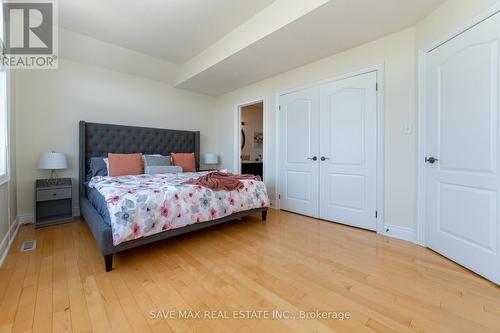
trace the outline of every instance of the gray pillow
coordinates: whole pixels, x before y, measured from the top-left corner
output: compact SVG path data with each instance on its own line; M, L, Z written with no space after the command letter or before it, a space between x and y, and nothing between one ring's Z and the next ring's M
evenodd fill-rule
M145 166L145 174L155 174L174 173L180 173L184 170L179 166Z
M90 159L90 164L89 177L91 178L97 176L107 176L108 172L106 164L103 157L93 157L91 158Z
M170 156L152 155L144 155L144 157L145 167L150 166L170 166Z

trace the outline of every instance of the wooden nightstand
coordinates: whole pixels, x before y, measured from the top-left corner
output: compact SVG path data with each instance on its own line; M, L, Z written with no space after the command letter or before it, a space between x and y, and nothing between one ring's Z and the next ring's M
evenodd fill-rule
M71 222L73 221L72 178L63 178L57 179L57 183L53 184L44 179L36 180L35 191L35 221L34 226L36 228Z

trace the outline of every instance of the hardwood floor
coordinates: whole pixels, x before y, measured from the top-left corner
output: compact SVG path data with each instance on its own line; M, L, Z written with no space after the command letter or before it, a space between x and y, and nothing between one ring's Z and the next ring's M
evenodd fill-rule
M266 223L256 216L171 239L116 255L113 272L105 273L103 260L84 221L50 228L34 230L31 226L22 226L0 273L0 332L47 332L51 331L100 332L341 332L500 332L500 288L452 262L425 248L370 232L287 213L271 210ZM249 319L257 313L248 313L245 319L234 318L233 310L273 310L277 313L295 315L300 311L343 311L351 315L350 319ZM202 311L202 319L185 319L163 320L170 310L189 310ZM21 242L35 238L38 243L36 251L19 253ZM220 311L210 317L230 314L228 319L212 319L203 312L210 310Z

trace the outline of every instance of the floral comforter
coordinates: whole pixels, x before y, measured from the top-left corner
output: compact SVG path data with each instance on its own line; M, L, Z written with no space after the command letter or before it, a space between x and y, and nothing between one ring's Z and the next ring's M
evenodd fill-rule
M111 177L93 177L88 185L98 190L105 197L110 215L114 246L126 241L193 224L213 220L238 212L256 208L269 206L269 201L264 183L260 181L250 180L241 180L244 185L243 189L232 191L216 191L197 185L181 184L187 180L204 175L207 172L181 173Z

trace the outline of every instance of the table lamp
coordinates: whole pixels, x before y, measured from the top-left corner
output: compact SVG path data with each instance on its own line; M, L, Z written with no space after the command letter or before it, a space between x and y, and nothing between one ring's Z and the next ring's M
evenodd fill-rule
M213 153L206 153L204 156L204 163L205 165L213 167L215 169L218 163L218 155L217 155Z
M62 170L68 168L68 164L66 156L64 153L50 152L43 152L40 156L38 163L38 168L41 170L50 170L49 177L47 181L50 185L56 185L58 182L57 177L56 170Z

